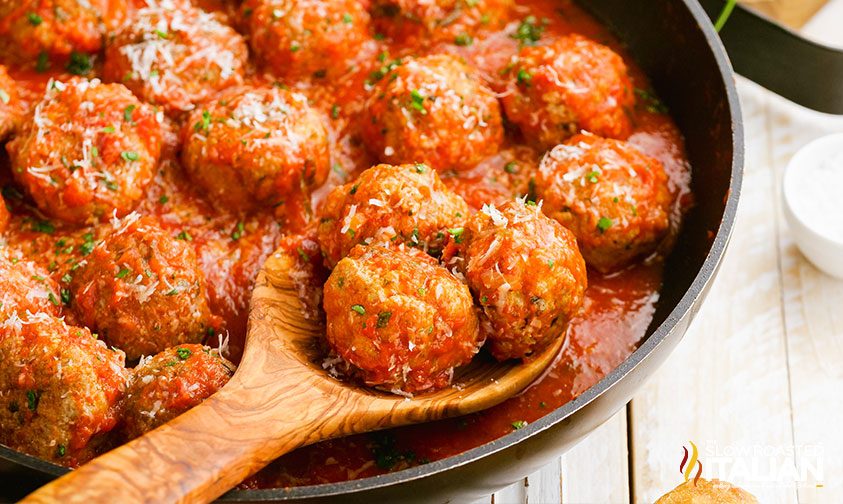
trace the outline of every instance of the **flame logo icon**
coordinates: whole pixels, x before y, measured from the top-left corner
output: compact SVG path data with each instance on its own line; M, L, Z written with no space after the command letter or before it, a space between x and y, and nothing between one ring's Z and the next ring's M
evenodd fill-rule
M689 442L692 448L691 452L683 445L684 454L679 467L681 475L683 474L685 482L689 481L690 477L696 465L697 468L696 474L694 477L694 485L696 485L702 473L702 463L698 459L698 450L696 445L691 440Z

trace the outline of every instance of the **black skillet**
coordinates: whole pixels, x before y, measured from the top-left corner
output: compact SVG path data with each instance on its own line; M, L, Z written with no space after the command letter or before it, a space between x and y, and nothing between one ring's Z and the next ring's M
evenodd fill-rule
M743 163L743 132L733 73L722 45L702 7L695 0L584 0L581 4L614 31L624 43L649 77L685 136L688 155L694 169L693 184L697 205L688 217L673 254L669 257L661 299L645 340L625 362L582 395L539 420L502 438L452 457L402 471L354 481L286 489L231 491L222 498L229 501L390 502L463 502L489 494L528 475L564 452L621 409L680 341L707 292L725 250L733 226L740 188ZM0 486L21 496L66 469L0 446L0 457L17 469L0 476Z

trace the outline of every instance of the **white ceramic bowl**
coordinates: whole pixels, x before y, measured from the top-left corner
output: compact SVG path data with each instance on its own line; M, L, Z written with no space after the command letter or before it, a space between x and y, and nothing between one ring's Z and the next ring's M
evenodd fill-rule
M843 133L822 137L813 141L798 151L788 165L784 174L782 187L784 212L797 245L807 259L818 268L832 276L843 279Z

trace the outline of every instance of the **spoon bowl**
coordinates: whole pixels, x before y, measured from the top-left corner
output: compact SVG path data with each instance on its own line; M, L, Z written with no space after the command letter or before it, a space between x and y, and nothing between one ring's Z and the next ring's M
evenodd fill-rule
M242 361L229 383L201 404L168 423L93 460L31 494L23 502L209 502L282 455L296 448L328 439L467 414L489 408L517 394L542 375L558 355L563 337L528 361L495 362L478 358L457 372L452 386L411 398L380 392L333 378L322 366L318 342L323 338L324 326L320 320L307 317L291 274L297 266L298 257L280 249L268 258L257 278L250 307L248 335Z

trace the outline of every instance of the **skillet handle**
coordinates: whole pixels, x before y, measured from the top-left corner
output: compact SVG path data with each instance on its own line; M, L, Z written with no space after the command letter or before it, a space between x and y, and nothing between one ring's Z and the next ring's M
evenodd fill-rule
M318 407L323 401L311 400L299 384L293 384L270 401L256 404L262 394L234 376L228 385L199 405L168 423L128 443L99 457L32 493L21 502L30 503L116 502L127 503L210 502L282 454L312 441L318 436L325 412Z

